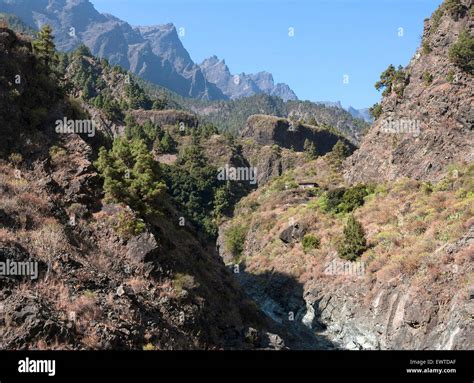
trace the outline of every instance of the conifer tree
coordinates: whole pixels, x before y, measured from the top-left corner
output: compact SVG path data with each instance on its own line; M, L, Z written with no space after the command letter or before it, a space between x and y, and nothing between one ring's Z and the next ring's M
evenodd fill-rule
M343 230L344 238L340 244L338 250L339 256L344 259L351 261L354 261L362 255L368 248L364 230L360 222L357 221L353 215L350 215L347 223Z
M48 25L44 25L38 33L37 38L33 43L34 50L38 57L43 60L44 64L48 67L56 62L57 58L56 57L55 46L51 27Z

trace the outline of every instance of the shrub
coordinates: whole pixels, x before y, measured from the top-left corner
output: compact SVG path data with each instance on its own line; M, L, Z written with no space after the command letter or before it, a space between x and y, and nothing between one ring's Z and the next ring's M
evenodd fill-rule
M234 258L238 260L242 253L248 229L247 227L241 224L236 224L228 229L225 233L225 243L227 250L231 252Z
M16 167L17 167L23 162L23 158L21 154L19 153L12 153L9 157L9 161Z
M424 194L431 194L433 191L433 185L429 182L422 182L424 183L420 184L420 191Z
M55 161L62 159L67 155L67 151L63 148L56 146L52 146L49 151L49 154L52 160Z
M143 220L136 218L132 212L120 212L117 217L117 220L114 226L114 228L119 236L125 239L129 239L140 234L145 230L146 226Z
M465 71L469 73L474 73L474 37L472 37L467 29L464 29L460 34L458 39L451 47L449 51L449 59L456 65Z
M463 14L464 10L464 6L462 4L460 0L446 0L444 6L449 15L455 19L456 19Z
M425 71L423 74L423 81L426 86L427 86L431 84L433 80L433 76L428 72Z
M342 204L338 207L340 211L345 212L351 212L364 204L364 198L371 193L365 185L358 185L349 189L345 191L342 200Z
M423 54L427 55L427 54L431 53L432 50L428 41L426 40L424 40L422 44L422 50Z
M369 108L369 112L373 119L376 120L380 117L383 111L382 107L378 102L371 107Z
M362 255L368 248L364 230L360 222L357 221L353 215L351 215L343 231L344 237L340 243L338 249L338 253L340 257L346 260L354 261Z
M305 235L302 241L302 243L303 249L305 253L309 251L314 249L318 249L320 246L320 239L317 237L313 235Z
M198 287L198 285L195 281L194 277L188 274L187 274L180 273L176 274L173 280L173 288L179 293L184 290L190 291L191 290L197 287Z
M326 211L336 213L349 213L353 211L364 204L364 198L373 192L372 188L365 185L358 185L347 189L341 188L333 189L326 193L325 201L320 202L320 206Z
M448 72L446 79L449 83L453 84L455 81L455 71L452 69L451 68Z
M338 207L342 202L343 197L346 190L345 188L336 188L338 189L334 189L327 192L326 197L325 210L328 212L336 212L338 211Z

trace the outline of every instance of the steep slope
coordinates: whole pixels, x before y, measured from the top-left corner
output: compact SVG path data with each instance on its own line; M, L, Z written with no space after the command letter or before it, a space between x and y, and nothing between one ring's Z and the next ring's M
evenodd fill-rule
M281 176L287 171L304 165L309 159L329 153L339 141L344 144L349 152L353 152L356 148L353 144L338 132L323 126L315 126L291 121L287 119L264 115L253 115L248 118L246 125L237 141L242 146L242 155L257 172L256 178L259 187L273 179Z
M100 72L97 60L77 52L65 71L73 86L68 86L31 52L31 44L18 38L12 31L0 27L0 97L3 105L10 105L0 112L1 129L0 166L0 257L1 265L28 262L32 268L24 275L2 271L0 282L1 309L0 316L0 349L160 349L283 348L286 341L265 329L274 327L244 295L213 250L209 241L198 234L192 225L179 225L182 213L173 199L160 188L159 209L136 210L124 203L104 199L104 182L96 169L97 147L111 144L107 137L108 114L92 105L79 82L84 71L95 79L94 92L99 83L106 82L110 97L122 86L123 74L109 69ZM59 121L67 120L84 124L92 119L83 106L104 120L97 124L97 130L82 133L57 130ZM141 175L157 167L147 160L131 170ZM82 101L67 98L69 89L72 97L78 91ZM19 84L10 80L19 72L22 78ZM142 160L148 158L146 150L140 154Z
M318 336L325 336L340 349L472 349L474 302L473 288L474 222L474 165L456 168L457 177L448 177L435 186L412 180L350 188L345 186L339 172L327 156L302 165L271 181L242 200L236 208L234 218L221 225L218 242L219 252L227 264L240 264L239 281L247 292L270 317L290 328L305 326ZM346 223L353 213L365 230L368 248L352 262L340 257L340 245L351 239L344 236ZM301 189L300 181L311 181L316 187Z
M280 97L285 100L297 100L296 96L288 85L280 83L275 85L271 74L266 72L250 75L242 74L238 76L232 76L224 62L218 60L215 56L206 60L200 65L195 64L181 42L175 26L171 24L152 26L141 26L134 28L127 23L111 15L98 13L89 0L0 0L0 12L13 13L31 27L37 29L45 24L51 25L55 33L57 46L60 51L70 52L83 43L89 47L94 55L108 59L112 65L120 65L145 79L186 97L210 100L245 97L262 93Z
M155 27L134 29L127 23L111 15L99 13L88 0L1 0L0 5L0 11L12 13L18 16L30 26L37 28L48 23L54 30L57 48L61 51L72 51L82 43L86 44L90 48L94 55L108 59L112 65L118 65L135 73L150 81L168 88L183 96L207 99L221 99L226 98L219 89L205 79L199 67L195 64L182 66L178 63L189 61L189 56L180 41L174 26L168 25Z
M473 113L474 97L474 80L472 69L462 68L455 64L450 57L450 52L459 41L463 33L471 37L464 47L465 60L472 62L474 54L473 32L474 24L472 1L445 1L429 20L425 21L422 45L406 68L396 71L393 67L390 73L386 73L384 97L381 104L382 113L363 140L359 150L346 163L346 177L349 182L358 182L366 180L393 180L402 176L407 176L427 180L438 180L443 176L449 164L460 161L472 162L474 158L474 117Z
M208 81L217 85L223 92L227 96L231 99L234 99L251 96L262 93L272 96L277 96L285 101L292 100L297 100L296 94L292 91L288 85L281 83L275 84L272 74L267 72L261 72L254 74L248 74L242 73L238 75L232 75L224 60L219 60L217 56L213 56L204 60L200 65L201 68Z
M207 101L184 99L180 99L161 89L142 84L149 94L158 97L163 97L199 115L202 120L216 125L223 131L238 135L245 126L247 121L250 116L259 114L292 119L314 125L332 127L350 139L354 143L359 142L363 134L368 129L369 124L362 120L356 119L343 109L338 107L328 107L324 105L307 101L289 101L285 102L279 97L262 94L240 99L220 101Z

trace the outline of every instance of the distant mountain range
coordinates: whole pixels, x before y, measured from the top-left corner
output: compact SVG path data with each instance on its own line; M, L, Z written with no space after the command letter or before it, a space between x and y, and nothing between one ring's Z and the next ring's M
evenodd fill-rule
M275 85L273 77L271 73L263 71L256 74L244 74L232 75L224 60L220 60L215 55L201 62L200 67L208 81L217 85L228 98L233 99L251 96L262 93L273 96L277 96L281 98L285 101L298 99L296 95L287 84L280 83Z
M0 0L0 12L17 15L28 27L39 29L43 24L48 24L54 29L55 41L58 50L67 52L76 49L79 45L84 44L89 47L95 56L107 58L112 65L118 65L152 83L168 89L184 97L205 100L232 100L262 94L280 97L283 101L298 100L297 95L287 84L274 82L273 74L264 71L253 74L232 74L224 59L220 59L215 55L206 59L199 65L194 62L181 42L176 27L171 23L162 25L133 27L128 23L109 14L100 14L89 0ZM354 118L372 122L367 109L357 110L349 106L347 110ZM318 102L326 106L343 108L341 102Z
M298 98L287 84L274 84L273 77L268 71L252 74L231 75L224 61L220 61L214 56L197 66L193 61L181 42L174 24L140 27L133 27L126 22L108 14L100 14L89 0L0 0L0 11L17 15L27 24L37 29L46 24L50 24L54 31L57 48L62 51L71 51L83 43L89 47L94 55L107 58L113 66L117 64L151 82L169 89L185 97L197 98L207 100L232 99L263 93L278 96L285 100L294 100Z
M320 102L315 102L315 104L318 104L323 105L327 107L334 107L343 109L350 113L354 118L359 119L365 121L369 123L373 122L373 118L371 116L369 112L369 108L357 109L356 109L351 106L350 106L346 108L343 107L340 101L333 102L329 101L322 101Z

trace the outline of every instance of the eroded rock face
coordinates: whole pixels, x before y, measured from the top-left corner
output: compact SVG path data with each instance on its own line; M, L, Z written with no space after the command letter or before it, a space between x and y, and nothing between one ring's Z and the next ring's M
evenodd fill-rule
M135 118L138 123L142 124L147 121L151 121L156 124L160 126L178 126L182 123L186 127L194 128L198 126L198 118L191 113L184 111L173 110L153 111L141 111L133 111L132 114Z
M466 289L454 289L447 286L454 279L461 280L463 275L472 274L472 265L462 269L453 264L448 264L445 271L436 284L428 286L419 286L415 280L394 280L390 283L380 284L369 290L367 285L356 280L338 285L332 281L316 282L305 291L305 302L316 312L317 324L324 324L326 336L340 347L346 349L428 349L433 350L472 349L474 345L474 301L472 295L466 293ZM446 253L452 254L462 251L474 251L474 226L466 235L454 244L446 247Z
M351 150L355 149L354 145L341 136L326 129L311 126L304 124L294 123L287 119L270 116L255 115L248 118L246 129L242 130L241 137L244 139L252 139L256 143L263 146L275 144L283 148L292 149L300 152L304 150L305 139L315 144L318 155L323 155L331 151L333 146L337 143L338 140L342 140Z
M474 115L473 111L474 99L473 93L474 83L473 75L457 67L449 60L448 53L451 46L456 42L462 30L473 31L474 23L472 13L468 9L472 2L463 0L465 8L462 16L452 17L446 10L438 21L433 18L425 23L423 38L424 46L420 47L406 69L409 76L409 83L400 97L394 93L384 98L381 104L383 112L363 140L359 150L346 161L345 178L352 183L374 180L393 180L402 176L434 181L441 178L449 164L460 162L472 162L474 158Z
M290 244L295 242L299 242L303 237L306 231L303 225L296 223L295 224L290 226L284 230L280 233L280 240L287 244Z

